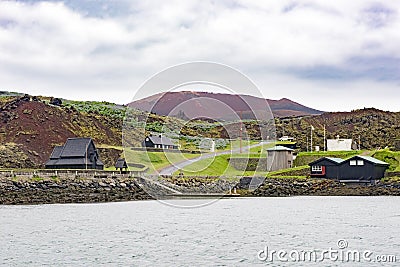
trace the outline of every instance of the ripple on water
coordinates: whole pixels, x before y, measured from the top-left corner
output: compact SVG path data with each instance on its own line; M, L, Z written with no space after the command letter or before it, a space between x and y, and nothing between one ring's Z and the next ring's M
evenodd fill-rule
M388 254L398 253L400 244L398 212L400 198L336 197L294 197L290 198L258 198L222 200L202 208L190 209L171 208L156 201L110 203L87 205L0 206L0 261L8 266L37 266L41 265L78 266L111 265L152 266L181 266L196 265L201 266L218 265L223 266L282 265L260 262L257 258L257 252L267 246L273 249L310 249L321 250L335 247L338 239L345 239L352 249L368 248ZM338 266L334 263L326 262L325 266Z

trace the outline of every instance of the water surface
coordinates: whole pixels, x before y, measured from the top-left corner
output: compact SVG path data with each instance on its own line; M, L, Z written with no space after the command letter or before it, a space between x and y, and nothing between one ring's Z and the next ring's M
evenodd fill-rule
M342 239L347 240L349 249L370 250L377 254L388 255L397 254L400 264L400 197L291 197L289 198L246 198L224 199L204 207L191 209L175 208L156 201L143 201L96 204L70 204L27 206L0 206L0 263L5 266L94 266L98 265L115 266L277 266L285 263L260 261L256 254L266 246L272 249L297 250L337 248L337 240ZM394 266L394 263L382 265L376 263L366 264L349 263L348 266ZM344 263L325 261L323 266L340 266ZM181 202L186 200L177 200L177 205L186 205ZM298 266L307 264L302 262Z

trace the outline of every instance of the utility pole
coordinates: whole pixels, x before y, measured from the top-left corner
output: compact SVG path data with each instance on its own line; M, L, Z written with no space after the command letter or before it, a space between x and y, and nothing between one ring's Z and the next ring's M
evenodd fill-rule
M88 150L89 144L88 143L86 147L86 151L85 155L86 153L85 158L85 168L87 171L88 167L87 165L88 163Z
M359 138L358 142L359 140L358 145L358 149L360 152L361 148L361 139L360 134L358 140Z
M306 137L306 149L308 153L309 150L308 138L308 134Z
M240 140L240 155L242 152L242 132L243 128L242 119L242 111L239 112L240 118L240 134L239 132L240 138L239 136Z
M324 153L326 150L326 126L324 123Z
M310 152L314 151L313 150L313 132L314 128L311 124L311 131L310 146Z

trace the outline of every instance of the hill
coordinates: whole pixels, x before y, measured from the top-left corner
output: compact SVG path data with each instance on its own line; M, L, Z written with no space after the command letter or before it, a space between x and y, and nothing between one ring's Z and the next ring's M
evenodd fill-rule
M372 108L364 108L366 109L355 110L348 112L336 112L324 113L318 116L309 116L301 118L282 118L276 120L277 136L288 135L295 137L298 143L304 151L307 147L307 138L310 138L311 125L314 127L313 136L313 144L318 145L323 148L324 125L325 125L327 138L334 138L338 135L343 138L351 138L357 142L360 140L361 149L372 149L388 147L395 147L395 139L400 139L400 112L395 112L383 111Z
M127 107L106 102L89 102L62 100L62 105L52 105L53 97L35 97L13 93L3 93L0 97L0 167L41 167L47 160L54 146L63 144L68 137L92 137L97 145L102 148L100 152L103 160L107 165L111 165L115 159L120 154L122 127ZM337 135L346 138L361 139L361 149L373 150L378 147L394 147L396 139L400 139L400 113L383 111L375 109L362 109L349 112L338 112L298 117L275 118L277 136L288 135L295 137L299 146L304 152L307 148L307 139L310 135L311 125L315 128L313 134L314 144L323 147L323 129L325 124L327 138L333 138ZM133 129L127 134L123 135L131 146L139 146L145 134L152 132L164 132L171 136L179 139L183 148L194 149L203 137L220 138L238 138L240 126L238 122L226 122L222 123L206 120L200 120L187 122L179 118L148 113L133 109L132 121L126 124ZM243 123L249 138L255 140L260 140L259 123L251 120L247 120ZM228 137L227 132L234 133Z
M35 166L39 166L46 162L54 146L62 144L70 137L83 136L93 137L96 143L114 145L120 145L121 127L121 120L114 120L110 117L104 116L97 113L83 113L70 106L61 107L50 105L37 97L31 97L26 95L21 97L18 96L1 98L0 107L0 140L2 144L7 144L7 150L10 146L13 150L26 155ZM19 157L16 152L14 157ZM16 158L14 161L20 160Z
M67 138L76 137L91 137L100 149L101 158L106 166L112 166L121 153L123 123L127 107L107 102L73 101L58 99L58 105L50 104L55 100L51 97L32 96L16 93L0 92L0 168L41 168L49 158L54 146L64 144ZM167 125L168 131L176 131L184 125L178 118L159 116L132 109L133 119L132 124L127 123L125 127L132 127L132 131L125 132L125 140L132 146L139 146L143 140L144 130L154 132L161 131L163 125ZM139 131L139 125L146 118L146 129Z
M322 112L305 106L285 98L278 100L269 100L247 95L241 95L201 92L182 91L184 92L169 92L155 95L130 103L129 106L145 111L153 112L160 115L165 115L182 117L184 113L185 117L194 118L205 117L229 120L235 119L232 115L232 110L237 113L242 112L244 119L254 119L254 114L259 114L266 109L266 104L268 103L274 116L279 117L300 116L321 114Z

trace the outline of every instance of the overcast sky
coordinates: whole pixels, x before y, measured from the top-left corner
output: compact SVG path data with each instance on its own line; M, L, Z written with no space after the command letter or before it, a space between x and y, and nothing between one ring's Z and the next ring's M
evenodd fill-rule
M72 99L93 100L104 100L126 104L145 80L169 66L191 61L211 61L229 65L241 71L255 82L265 97L273 99L288 98L314 108L327 111L343 111L366 107L372 107L400 112L400 1L337 0L333 1L320 0L300 1L275 0L265 1L256 0L244 1L214 0L182 1L122 0L71 0L67 1L0 1L0 90L27 92L34 95L48 95Z

